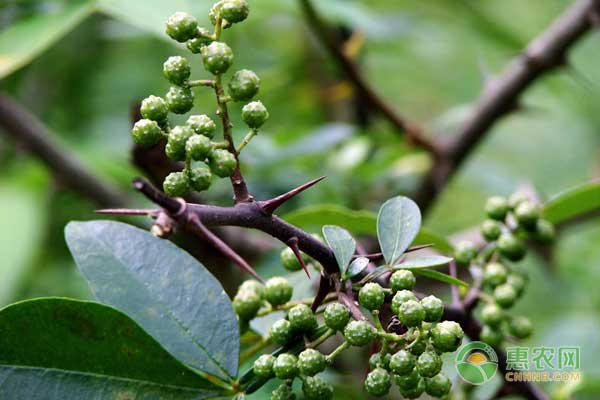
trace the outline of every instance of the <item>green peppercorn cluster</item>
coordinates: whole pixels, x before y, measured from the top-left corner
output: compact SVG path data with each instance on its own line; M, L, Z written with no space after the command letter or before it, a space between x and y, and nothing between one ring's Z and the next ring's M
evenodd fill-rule
M171 56L163 63L163 74L171 86L163 97L151 95L142 101L140 111L142 118L136 122L131 132L134 142L143 146L156 145L162 137L166 140L165 153L172 160L186 162L183 170L169 174L164 180L163 189L169 196L184 196L190 191L204 191L210 188L213 176L224 178L232 176L237 166L237 151L231 140L231 135L224 135L225 142L213 141L217 124L207 115L191 115L183 125L170 126L169 113L186 114L193 109L195 96L193 90L196 86L207 86L213 88L217 98L218 114L223 120L224 131L231 128L226 109L228 102L249 102L241 109L242 118L254 136L269 117L268 111L260 101L251 101L259 92L260 78L252 71L243 68L232 75L227 85L227 95L222 81L224 75L232 66L234 59L233 50L225 43L220 41L222 30L245 20L249 13L247 0L221 0L211 7L209 15L214 27L214 32L199 26L196 18L184 12L177 12L167 19L165 33L174 40L184 44L191 53L200 55L204 69L215 79L200 81L191 80L191 65L187 58L180 56Z

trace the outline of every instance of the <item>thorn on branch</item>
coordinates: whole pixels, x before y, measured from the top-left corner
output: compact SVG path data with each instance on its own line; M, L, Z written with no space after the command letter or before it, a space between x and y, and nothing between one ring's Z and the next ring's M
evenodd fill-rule
M330 292L332 288L330 279L322 274L320 277L318 290L311 306L312 311L315 312L325 299Z
M171 198L164 193L160 191L153 186L146 180L138 177L133 180L133 184L134 188L146 196L150 200L160 206L166 210L170 213L175 215L181 211L182 207L182 203L174 198Z
M301 253L298 244L298 238L294 236L288 240L287 244L293 252L309 279L310 279L310 274L305 262L304 263L304 258Z
M288 192L278 196L269 200L259 202L259 205L263 211L269 215L273 214L275 210L287 201L307 189L326 178L323 175L322 177L312 180L291 190Z

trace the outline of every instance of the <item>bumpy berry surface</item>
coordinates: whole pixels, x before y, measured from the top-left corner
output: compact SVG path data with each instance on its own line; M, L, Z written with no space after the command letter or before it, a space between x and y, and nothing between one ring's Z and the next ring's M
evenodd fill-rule
M495 220L489 219L483 222L481 226L481 233L485 240L489 241L493 241L498 239L502 232L501 224Z
M141 104L140 111L142 117L148 119L162 123L167 119L168 115L168 108L165 100L157 96L151 95L143 100Z
M298 304L289 310L288 315L288 320L290 321L292 330L294 332L309 332L317 326L317 322L313 312L310 307L304 304Z
M493 295L495 302L503 308L509 308L513 306L517 298L517 293L515 289L509 284L502 284L494 289Z
M415 367L416 363L416 357L411 353L405 350L401 350L392 355L390 360L389 367L395 374L400 375L406 375L412 372Z
M514 261L518 261L522 259L526 253L526 249L522 241L515 236L511 233L503 233L499 238L497 242L497 246L501 254L510 260Z
M414 275L411 271L405 270L400 270L393 273L390 278L390 286L393 291L396 292L400 290L412 290L416 283L416 279Z
M295 394L293 393L292 388L285 383L283 383L274 390L273 391L271 395L271 400L295 400L296 398Z
M425 312L424 321L429 322L435 322L439 321L443 314L444 309L444 305L442 301L435 296L431 295L422 299L420 302Z
M530 201L523 201L516 207L514 212L515 218L519 224L527 228L534 228L540 216L540 211L537 205Z
M425 311L422 305L417 301L413 300L409 300L402 303L399 309L398 318L405 326L410 327L415 327L419 326L425 317Z
M185 83L189 78L191 73L191 69L188 61L186 58L179 56L171 56L164 62L163 67L163 73L167 80L172 83L176 85L181 85Z
M144 146L150 146L156 144L160 140L161 136L161 129L157 123L158 122L148 119L141 119L135 123L132 129L131 134L133 139L135 143Z
M555 237L555 229L553 224L546 220L542 219L538 219L535 229L534 234L534 239L542 243L549 243L553 241Z
M393 296L391 304L391 309L394 314L397 315L399 314L401 304L409 300L418 300L412 291L406 290L400 290Z
M409 399L415 399L420 397L424 392L426 387L425 382L425 380L421 378L418 382L416 386L408 389L405 389L400 387L399 389L400 393L404 398Z
M425 380L425 389L428 394L434 397L442 397L449 393L452 385L450 379L446 376L441 373L429 379Z
M300 373L307 376L313 376L325 370L326 364L325 356L317 350L308 348L304 350L299 354L298 359L298 365Z
M188 183L191 189L199 192L207 190L211 186L212 178L212 174L208 166L204 165L200 165L189 170Z
M285 345L290 341L293 336L291 325L289 321L284 319L280 319L275 322L271 327L269 332L270 336L274 342L281 345Z
M484 207L485 211L489 218L496 220L503 221L505 218L509 210L509 205L506 199L502 197L498 196L493 196L488 199Z
M471 242L467 241L463 241L456 244L455 255L455 260L458 265L464 266L469 265L474 258L477 254L477 247Z
M248 4L246 0L225 0L221 2L220 16L229 22L233 23L237 23L241 22L247 18L249 13L249 8Z
M255 280L246 280L240 285L239 290L240 291L248 290L257 293L262 299L263 297L265 288L263 284Z
M508 284L514 288L517 294L517 296L520 296L523 292L526 286L527 281L524 277L516 273L512 273L508 275L506 282Z
M212 150L212 144L209 138L205 136L199 135L193 135L187 140L186 145L186 155L192 159L198 161L203 161L211 154Z
M258 129L265 123L269 116L269 114L265 106L259 101L255 101L245 105L242 109L242 118L245 123L251 128Z
M500 330L491 327L487 325L484 325L480 333L480 340L490 345L495 347L499 346L502 342L504 338L504 336Z
M317 375L313 377L307 377L303 382L302 389L304 396L306 400L331 400L333 397L333 387L323 379Z
M224 149L215 149L211 154L210 163L210 167L214 174L218 176L223 178L231 176L235 169L237 163L234 155L228 151Z
M252 71L245 69L235 72L228 85L228 92L234 101L246 101L251 99L259 92L260 81L259 77Z
M170 131L168 136L167 151L167 155L171 158L175 160L180 161L185 160L186 152L186 144L188 140L194 135L193 131L187 126L176 126Z
M432 351L426 351L420 355L417 360L416 365L417 372L423 377L430 378L438 374L441 370L443 362L440 356L436 352Z
M427 342L424 338L420 338L415 341L415 342L411 344L409 351L413 354L417 356L418 356L424 352L427 348Z
M254 374L261 378L266 379L271 378L274 374L273 369L273 365L275 361L275 357L270 354L264 354L254 361L253 368Z
M374 328L370 324L365 321L350 321L346 326L343 333L345 338L348 343L354 346L363 346L369 343L374 339L375 333Z
M444 321L437 324L431 331L431 336L434 347L443 352L453 352L460 346L464 333L459 324L453 321Z
M192 115L187 118L186 125L188 126L197 134L205 136L209 138L209 139L213 138L216 129L216 125L212 119L206 115Z
M189 189L187 178L183 172L171 172L165 179L163 183L163 190L168 196L175 197L183 196L188 193Z
M182 43L194 37L195 37L198 25L196 19L192 16L184 12L176 12L166 21L166 33L173 39Z
M415 368L409 374L403 375L395 375L394 380L397 386L401 389L406 390L416 388L422 379Z
M495 287L502 284L506 282L507 276L507 271L506 267L502 264L497 262L492 262L487 264L484 271L484 283L489 285Z
M215 41L204 47L202 47L201 51L203 62L205 69L215 75L221 74L227 71L232 64L234 59L233 52L229 46L222 42L217 42Z
M281 251L280 255L280 259L282 264L284 268L290 271L297 271L303 268L302 266L291 248L288 247Z
M298 375L298 368L297 361L298 363L297 357L291 354L287 353L283 353L278 356L275 360L273 366L273 370L277 378L282 379L289 379L293 378Z
M517 316L510 319L508 326L508 330L510 334L519 339L523 339L527 338L531 335L533 331L533 327L529 319L525 317L521 317Z
M210 35L210 32L204 28L198 28L198 33L200 36L189 40L186 42L186 46L191 53L196 54L200 54L202 47L203 47L209 44L213 41L208 35Z
M375 310L379 309L382 305L385 299L385 294L383 288L378 284L373 282L369 282L362 287L359 292L359 303L364 307L369 310Z
M385 395L389 392L391 385L391 377L388 371L382 368L376 368L370 372L364 382L364 386L366 391L370 394L374 396L380 397Z
M346 306L337 302L335 302L330 304L325 308L324 315L325 324L331 329L338 331L342 331L348 323L350 319L350 312Z
M529 201L529 198L523 193L518 192L513 194L508 198L508 205L510 209L515 210L521 202L525 201Z
M261 300L260 296L253 291L239 291L235 296L232 303L235 312L241 319L249 320L255 317L261 305Z
M182 114L186 113L192 109L194 102L194 94L189 88L185 88L176 86L171 86L165 97L167 105L170 111L177 114Z
M494 304L488 304L482 309L481 318L483 323L492 327L496 327L500 325L504 319L504 314L501 308Z
M264 294L264 297L268 302L274 306L278 306L287 302L291 299L293 292L293 288L290 284L285 278L279 277L274 277L269 279L266 283Z

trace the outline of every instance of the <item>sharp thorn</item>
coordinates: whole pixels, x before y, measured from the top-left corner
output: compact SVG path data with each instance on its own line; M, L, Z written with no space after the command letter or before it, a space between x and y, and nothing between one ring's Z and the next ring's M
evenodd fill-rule
M316 179L312 180L289 191L283 194L269 200L259 202L260 206L264 212L270 215L279 207L284 203L290 199L324 179L325 179L325 175Z
M304 261L304 259L300 251L298 244L298 239L297 237L293 237L289 239L287 243L290 248L293 252L309 279L310 279L310 274L308 269Z

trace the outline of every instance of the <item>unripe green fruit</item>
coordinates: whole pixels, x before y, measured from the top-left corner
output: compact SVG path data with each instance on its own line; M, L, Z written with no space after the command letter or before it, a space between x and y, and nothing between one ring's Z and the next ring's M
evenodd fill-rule
M246 101L251 99L259 92L260 81L259 77L252 71L245 69L235 72L228 85L228 93L234 101Z
M217 15L220 15L220 11L223 3L226 0L221 0L219 1L213 5L209 11L209 19L214 26L216 26L217 19ZM224 30L232 26L232 22L230 22L223 18L221 18L221 26Z
M193 106L194 102L194 95L191 89L182 87L175 86L171 86L165 97L167 105L170 111L177 114L183 114L191 110Z
M516 208L514 212L515 217L518 223L522 226L528 229L535 228L538 220L540 216L540 211L537 205L530 201L522 201Z
M260 378L265 379L270 379L274 374L273 369L273 365L275 361L275 357L270 354L262 354L253 364L253 370L254 374Z
M518 296L516 290L509 284L505 283L495 288L493 294L494 299L499 306L503 308L509 308L513 306Z
M281 251L280 255L280 259L282 264L284 268L290 271L297 271L303 268L295 254L291 248L288 247Z
M143 100L141 104L140 111L142 117L151 120L156 121L160 123L166 121L168 114L168 108L165 100L157 96L151 95Z
M399 320L407 327L415 327L419 326L425 317L425 311L422 305L417 301L413 300L409 300L401 304L398 315Z
M143 146L150 146L156 144L160 140L161 136L161 129L155 120L154 121L147 119L141 119L135 123L132 129L131 133L133 141L137 144Z
M538 219L535 229L534 235L534 239L539 242L544 243L549 243L553 241L555 237L555 229L553 224L546 220L542 219Z
M477 248L472 242L466 241L461 241L456 245L455 252L455 260L458 265L462 266L466 266L470 264L477 254Z
M453 321L444 321L437 324L431 331L431 337L434 347L441 352L453 352L460 346L464 333L460 325Z
M418 300L412 291L406 290L401 290L396 293L392 299L391 308L392 312L397 316L400 312L400 308L401 304L407 301L412 300Z
M215 75L221 74L227 71L232 64L234 58L232 50L228 45L222 42L217 42L215 41L204 47L202 47L201 51L203 62L205 69Z
M186 143L186 153L187 157L197 161L204 161L211 153L213 149L213 145L208 137L195 134L189 138Z
M441 373L433 377L425 380L425 389L428 394L434 397L443 397L449 393L452 385L450 379L446 376Z
M493 328L487 325L484 325L480 333L480 340L494 347L499 347L503 340L504 340L504 336L501 331Z
M183 172L171 172L165 179L163 183L163 189L165 193L169 196L174 197L178 197L183 196L188 193L189 189L187 178Z
M405 375L395 375L394 380L397 386L402 390L408 390L416 388L422 379L415 368L411 372Z
M391 356L389 367L394 374L402 375L406 375L412 372L415 367L416 363L416 357L411 353L405 350L400 350Z
M481 233L485 240L489 241L493 241L498 239L502 232L501 224L495 220L489 219L483 222L481 226Z
M424 379L420 378L417 383L415 387L408 389L406 389L400 388L400 393L404 398L409 399L414 399L418 398L422 395L426 388L425 381Z
M529 200L528 196L523 193L517 192L518 193L514 193L509 197L508 201L508 205L510 209L515 210L521 202L528 201L530 201Z
M247 18L249 13L249 8L248 4L246 0L225 0L221 2L220 13L221 17L229 22L234 23L241 22Z
M503 221L505 218L509 210L509 206L507 201L505 198L498 196L495 196L488 198L488 199L485 205L485 211L489 218L496 220Z
M293 288L290 284L285 278L281 277L274 277L269 279L266 283L264 294L264 297L271 305L276 306L283 304L287 302L291 299L293 292Z
M369 310L378 310L382 305L385 299L385 294L383 288L378 284L373 282L369 282L362 287L359 292L359 304Z
M209 163L210 167L214 174L218 176L223 178L228 177L232 175L236 167L237 163L235 156L227 150L223 149L215 149L211 154Z
M418 356L422 354L427 348L427 342L426 340L422 338L418 338L415 342L412 343L410 348L409 350L413 355Z
M191 189L197 191L203 191L207 190L210 186L212 182L212 174L209 168L205 165L200 165L202 166L195 167L190 170L188 178ZM193 138L189 139L192 140Z
M405 270L398 270L393 273L390 278L390 286L393 291L396 292L400 290L412 290L416 283L416 279L414 275L411 271Z
M295 394L293 393L292 389L288 384L284 383L271 392L271 400L295 400L296 398Z
M213 40L211 37L211 33L205 28L199 27L197 30L197 37L191 39L186 42L186 46L191 53L195 54L199 54L203 46L210 44Z
M378 367L383 367L381 368L387 369L389 368L390 362L392 355L388 353L387 353L383 355L380 353L373 353L369 359L369 363L370 369L374 369Z
M168 157L174 160L179 161L185 160L186 154L186 144L188 140L194 135L193 131L187 126L175 126L169 133L168 137L168 141L166 149L165 149Z
M310 307L304 304L298 304L288 311L288 320L290 321L292 330L294 332L301 332L299 333L309 332L317 326L317 322L313 312Z
M197 20L190 14L183 12L176 12L167 19L165 32L173 39L182 43L195 37L197 32Z
M417 360L416 365L417 372L423 377L430 378L438 374L441 370L443 363L441 358L436 352L432 351L426 351L420 355Z
M331 329L338 331L342 331L348 323L350 319L350 312L346 306L337 302L329 304L325 309L324 314L324 320L326 325Z
M504 314L501 308L494 304L488 304L482 309L481 318L483 323L492 327L497 327L501 324L504 319Z
M179 56L171 56L164 62L163 67L163 73L169 82L176 85L182 85L188 80L191 73L191 69L188 61L186 58Z
M507 270L505 266L497 262L493 262L486 265L484 273L484 283L493 287L500 285L506 282L507 278Z
M252 291L256 293L259 297L263 298L265 288L263 284L255 280L245 280L240 286L238 290L238 292L245 291Z
M497 242L498 249L502 255L510 260L514 261L518 261L522 259L525 255L526 249L522 241L515 236L511 233L503 233L499 238Z
M511 273L507 278L507 279L506 283L513 287L517 293L517 297L519 297L523 292L525 288L527 283L526 279L522 276L516 273Z
M255 317L261 305L261 300L260 296L253 291L242 291L237 293L232 302L233 307L234 311L241 319L250 320Z
M196 134L205 136L212 140L216 129L216 125L212 119L206 115L192 115L187 118L186 125L192 129Z
M364 321L350 321L346 326L343 333L346 340L350 345L357 346L363 346L369 343L374 339L375 335L375 330L368 322Z
M261 101L254 101L245 105L242 109L242 118L245 123L251 128L256 129L260 128L266 121L269 117L269 114L266 108Z
M317 350L308 348L304 350L299 354L298 359L298 365L300 373L306 376L313 376L325 370L326 364L326 360L324 355Z
M425 312L424 322L435 322L439 321L443 314L444 309L444 305L442 301L438 298L432 295L431 295L422 299L420 302Z
M331 400L333 397L333 387L327 382L319 376L315 376L313 377L308 377L303 380L302 389L304 396L305 400Z
M298 375L297 357L291 354L287 353L283 353L278 356L275 360L273 366L273 370L277 378L282 379L292 379Z
M292 339L293 335L291 324L288 320L280 319L275 322L271 327L269 333L270 336L274 342L281 345L285 345Z
M366 391L370 394L374 396L381 397L387 394L391 387L391 377L388 371L382 368L376 368L370 372L364 382L364 386Z
M523 339L527 338L531 335L533 331L533 327L531 321L525 317L521 317L517 316L519 317L514 317L509 320L508 329L510 334L519 339Z

